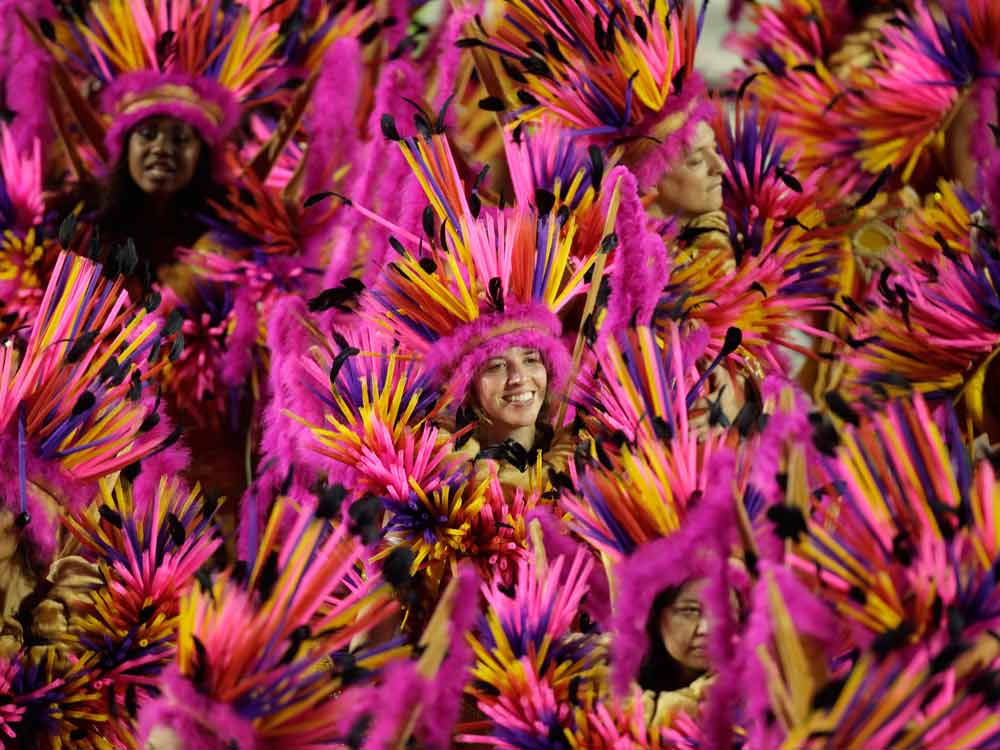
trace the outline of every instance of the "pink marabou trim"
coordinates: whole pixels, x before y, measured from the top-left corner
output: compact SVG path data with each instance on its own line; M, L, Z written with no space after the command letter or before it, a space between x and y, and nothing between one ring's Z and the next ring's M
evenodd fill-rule
M620 176L619 189L621 200L616 221L616 229L620 242L611 273L612 293L605 328L614 329L627 325L634 314L639 325L648 323L669 274L669 260L663 239L651 229L639 195L639 188L636 176L626 167L614 167L605 179L605 185L614 185Z
M978 83L974 94L978 110L976 123L973 128L970 144L971 156L978 165L978 198L985 207L994 227L1000 222L1000 148L989 126L998 120L997 97L1000 81L988 79Z
M715 115L715 105L709 100L704 98L694 104L694 108L682 127L672 133L636 164L632 165L640 190L646 190L656 184L660 178L691 144L698 124L702 122L709 122ZM680 100L674 110L678 111L703 95L702 87L690 85L688 94Z
M152 116L167 115L183 120L195 127L209 148L214 148L222 143L239 123L240 113L239 102L230 90L210 78L176 74L166 74L150 71L141 71L126 74L115 80L102 96L104 109L115 118L104 139L109 152L108 164L111 169L120 159L126 134L140 122ZM165 100L149 104L126 114L118 114L120 104L125 97L153 89L164 84L189 87L208 107L200 107L196 103L179 99ZM216 108L220 115L217 120L209 114L209 108Z
M566 532L565 525L559 522L549 510L542 508L536 508L529 513L526 520L529 524L534 520L538 520L542 529L544 545L548 556L551 560L561 555L568 560L572 559L584 545L573 539ZM588 590L580 608L594 621L606 627L611 617L611 597L606 574L603 565L594 565L587 580ZM569 573L568 567L564 572Z
M28 482L36 484L52 495L63 510L69 513L79 513L94 499L98 491L97 481L75 479L62 470L58 463L38 458L30 441L27 446L26 471ZM32 519L21 533L31 546L29 553L33 559L46 564L51 563L57 551L60 522L58 516L50 516L43 503L34 494L29 485L27 495L27 511ZM9 510L16 516L20 513L20 494L17 439L15 435L0 435L0 454L4 468L0 473L0 506Z
M386 668L384 682L377 690L376 698L369 706L373 709L373 723L364 745L365 750L395 750L398 746L397 740L401 730L407 722L417 696L428 695L431 688L429 682L418 671L416 661L412 660L396 661Z
M151 732L157 726L167 727L176 732L180 740L180 747L202 750L226 750L234 746L242 750L255 750L258 746L255 729L250 721L238 715L230 705L216 702L206 695L198 692L189 681L180 674L176 665L170 665L160 677L158 685L162 692L160 697L145 704L140 710L138 732L141 746L145 746Z
M255 292L247 286L237 290L233 305L235 324L228 337L225 349L221 357L220 379L226 386L239 387L245 385L253 364L253 355L259 328Z
M744 600L749 596L750 577L740 563L731 563L730 558L738 536L733 510L734 500L731 481L713 481L708 487L702 502L715 512L714 532L708 541L715 551L703 597L713 620L708 647L709 657L719 676L709 695L709 701L704 712L705 730L709 747L732 747L732 730L736 720L737 706L743 691L742 682L737 678L742 652L738 646L739 622L731 608L731 597L734 591L739 592ZM724 451L712 459L711 470L714 477L731 478L734 474L736 458L732 451Z
M483 12L484 0L480 0L457 6L449 15L435 43L434 56L437 81L437 91L433 107L438 110L443 106L446 99L454 92L459 89L460 65L465 56L457 43L477 15ZM455 126L457 107L450 107L445 115L446 127L451 128Z
M697 578L709 577L719 569L720 548L725 540L732 539L733 525L732 498L730 488L734 457L724 452L713 458L707 471L720 491L707 494L686 519L680 530L670 536L643 545L615 566L615 609L612 621L612 688L617 696L626 698L638 674L649 645L645 628L654 600L661 590Z
M564 386L572 365L569 349L561 339L561 323L556 315L543 304L527 305L508 305L504 312L484 315L435 343L425 357L427 368L442 382L447 382L450 393L461 395L466 394L476 372L487 360L512 346L532 347L539 349L548 368L550 391ZM514 330L494 336L489 335L500 326L520 326Z
M5 89L7 107L17 114L9 126L18 150L22 152L30 151L34 141L38 138L46 151L55 134L49 117L48 84L50 76L51 56L34 42L24 25L14 20L6 30L8 46L0 52L0 89ZM19 10L35 23L46 14L44 4L31 0L0 0L0 13L4 19L14 19L14 10Z
M380 213L391 216L397 226L419 233L421 229L421 214L427 204L424 192L418 181L412 179L412 171L397 145L380 137L373 137L363 145L362 153L352 160L358 169L352 169L343 191L360 204ZM391 231L367 220L355 211L343 216L339 211L329 234L319 244L330 245L330 259L323 277L323 287L337 287L359 259L359 236L364 236L370 249L365 258L361 280L369 287L381 273L389 246L387 239ZM412 118L413 108L403 98L422 99L425 84L423 74L411 60L402 58L387 63L383 68L376 87L372 112L367 124L367 133L379 133L379 120L383 114L389 114L399 122Z
M453 604L449 630L450 642L448 653L430 686L432 691L430 700L425 704L432 709L423 711L415 733L423 748L447 748L451 746L454 728L460 718L464 688L471 678L471 670L475 662L474 652L466 637L467 633L473 628L480 616L480 577L474 567L466 561L460 565L458 573L458 586Z
M362 74L362 55L358 39L348 37L336 40L324 54L323 66L312 97L306 123L310 136L308 157L305 170L305 196L328 189L334 170L345 157L362 149L355 122L355 113L359 103Z

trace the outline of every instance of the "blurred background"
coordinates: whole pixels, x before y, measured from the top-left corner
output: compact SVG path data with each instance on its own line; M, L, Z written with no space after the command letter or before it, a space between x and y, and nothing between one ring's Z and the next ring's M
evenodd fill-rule
M734 28L727 17L730 0L711 0L708 5L705 22L698 50L697 63L709 86L714 87L725 85L729 72L739 66L740 61L738 57L723 46L725 36ZM745 20L741 23L740 28L745 30L748 26ZM744 16L748 15L748 8L744 8Z

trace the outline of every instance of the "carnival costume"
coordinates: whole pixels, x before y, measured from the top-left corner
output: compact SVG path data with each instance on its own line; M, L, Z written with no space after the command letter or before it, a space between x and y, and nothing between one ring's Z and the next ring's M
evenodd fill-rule
M730 38L745 65L711 93L696 70L704 2L379 2L0 1L0 232L0 748L323 750L488 747L510 750L986 750L1000 744L995 708L1000 692L996 443L1000 439L997 109L1000 12L991 0L859 4L842 0L787 0L746 9L753 28ZM166 119L204 146L184 187L144 192L129 166L132 132ZM112 188L103 198L87 188L95 176Z

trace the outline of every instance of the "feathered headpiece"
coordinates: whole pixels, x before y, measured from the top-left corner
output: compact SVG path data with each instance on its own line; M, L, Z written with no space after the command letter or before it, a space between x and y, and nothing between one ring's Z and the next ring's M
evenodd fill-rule
M901 237L901 249L892 252L883 271L872 284L871 302L854 323L851 342L854 349L848 358L856 391L867 390L881 397L914 390L936 396L950 395L964 403L967 414L979 428L983 425L988 401L987 375L1000 347L1000 326L997 321L1000 302L997 280L1000 267L995 241L982 232L973 245L969 224L964 234L955 234L944 222L930 228L915 220ZM927 229L934 230L930 238Z
M8 126L0 125L0 301L0 334L31 324L42 298L46 262L54 255L54 243L43 235L38 228L44 212L41 142L35 138L30 151L19 149L14 136Z
M588 277L615 243L581 230L581 219L573 209L579 191L592 191L579 174L568 173L555 193L539 188L531 206L524 200L512 208L485 208L475 190L467 197L447 140L439 134L399 141L431 204L424 212L425 238L408 232L390 241L400 257L389 264L371 291L368 313L402 343L405 349L421 356L428 371L438 383L448 382L450 393L462 400L477 369L492 356L515 344L540 349L555 388L562 387L571 370L570 349L563 340L561 313L594 282ZM616 208L613 200L604 229L609 236ZM591 199L579 205L597 206Z
M688 411L705 380L692 366L705 344L704 338L683 341L676 325L663 345L649 327L630 329L608 342L599 359L601 376L580 404L590 412L596 459L573 467L559 504L570 515L569 526L599 551L613 571L613 685L619 697L626 697L648 646L645 628L653 601L661 590L697 578L713 578L735 543L737 488L733 456L720 429L701 436L689 421ZM738 343L738 331L733 331L729 351Z
M597 662L600 655L594 639L572 632L572 623L587 592L587 579L594 562L581 549L571 558L560 556L549 562L542 551L519 562L516 583L509 589L498 580L482 586L488 609L478 638L469 637L477 658L473 672L474 686L469 690L476 695L479 707L492 724L485 736L467 735L459 739L507 750L518 748L546 746L573 726L573 704L593 689L590 683L598 675Z
M324 504L313 514L299 514L283 544L277 541L284 515L291 513L290 503L283 497L277 504L259 541L245 567L232 566L207 585L192 590L182 603L178 636L177 662L161 680L162 697L146 705L140 715L140 737L144 742L157 726L169 730L192 746L224 748L234 741L241 747L312 747L321 740L346 739L350 727L343 726L353 700L348 686L409 651L392 641L361 652L352 649L352 641L388 617L395 609L384 581L372 570L363 578L356 570L363 560L364 548L350 533L346 522L334 528L330 520L340 509Z
M104 165L111 167L118 162L127 132L139 122L155 115L170 115L193 125L210 148L219 144L239 124L243 102L280 83L280 67L272 63L280 53L285 35L278 7L189 0L167 3L156 0L100 0L88 4L83 15L68 7L57 23L44 19L37 27L30 25L38 41L52 51L58 61L53 77ZM93 115L86 100L72 90L73 78L100 81L103 113L110 119L106 125ZM55 43L65 39L65 47Z
M168 447L180 434L173 432L145 396L146 383L164 366L165 360L157 361L168 329L150 320L147 307L132 308L119 280L113 282L102 276L102 266L82 257L63 252L57 262L24 351L10 337L0 345L0 452L12 471L0 473L0 499L19 514L19 522L37 545L50 552L55 542L51 503L78 509L95 497L98 480L124 469L138 471L140 461Z
M833 623L821 613L815 622L807 622L801 611L817 606L781 583L774 570L758 585L752 638L761 667L746 689L752 707L752 746L763 748L793 747L814 750L880 747L934 748L943 746L988 747L997 742L998 733L992 717L995 708L997 648L992 634L968 641L960 631L962 615L949 617L949 626L936 635L927 634L916 644L877 642L834 661L835 672L829 673L827 660L817 646L827 639ZM817 632L816 626L825 619L826 630ZM764 643L758 642L763 630L769 633ZM837 651L844 652L844 643L836 643Z
M691 139L695 125L709 117L713 107L704 97L705 87L693 64L706 3L697 12L690 4L658 0L648 3L631 0L615 4L557 1L541 6L527 2L509 3L506 15L491 38L464 41L465 46L484 46L497 54L510 84L511 117L518 122L546 117L602 146L626 144L626 157L642 188L652 184ZM503 107L504 103L486 100L481 106Z
M821 586L823 594L839 615L854 624L859 642L886 652L908 644L943 637L949 622L965 636L973 637L996 625L1000 607L995 593L993 565L997 554L995 507L999 489L988 461L972 467L953 412L944 407L940 416L945 428L938 427L922 397L917 396L911 401L893 401L883 414L873 414L842 436L843 445L824 467L825 497L794 544L790 563L808 583Z
M336 462L355 476L354 487L359 494L369 492L399 500L409 496L414 482L430 492L435 489L432 479L447 466L446 458L451 449L444 434L429 421L435 396L428 377L412 359L397 353L389 343L367 335L372 331L363 329L355 332L348 331L349 339L337 334L339 341L323 342L301 356L298 372L293 375L321 403L325 424L310 424L296 415L313 433L310 448L314 453Z
M64 639L74 661L85 668L91 680L102 689L73 697L79 714L75 735L80 742L132 738L136 707L153 693L152 687L164 667L173 659L181 597L194 582L197 574L221 543L221 536L214 534L213 517L218 504L202 500L198 487L189 493L179 481L162 477L154 497L138 504L131 484L121 481L112 488L102 485L99 500L87 513L66 519L71 532L98 565L100 585L87 594Z
M983 82L995 89L1000 70L1000 50L996 41L1000 32L1000 14L989 0L959 0L949 4L947 17L939 21L926 2L918 2L909 14L898 13L898 25L886 25L876 51L880 63L869 71L858 92L851 92L844 110L849 120L848 126L859 137L856 158L865 171L876 175L890 168L907 183L927 149L943 150L950 126L975 84Z

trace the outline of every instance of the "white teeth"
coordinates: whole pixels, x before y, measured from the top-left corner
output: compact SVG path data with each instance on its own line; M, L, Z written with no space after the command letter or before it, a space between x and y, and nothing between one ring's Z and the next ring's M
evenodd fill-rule
M531 401L534 397L534 392L526 392L505 397L504 400L510 403L523 403Z

